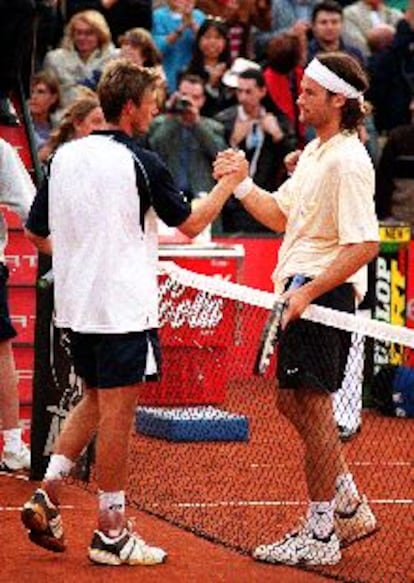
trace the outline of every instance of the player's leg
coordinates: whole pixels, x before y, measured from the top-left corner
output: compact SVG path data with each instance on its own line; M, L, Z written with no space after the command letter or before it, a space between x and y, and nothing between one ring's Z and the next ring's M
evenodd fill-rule
M2 468L9 471L26 470L30 469L30 450L22 439L22 431L19 425L19 401L17 373L12 348L11 340L16 334L10 320L8 307L6 282L8 278L8 269L0 263L0 412L3 430L4 446L1 463Z
M113 534L117 537L126 526L124 493L127 481L127 471L128 453L132 422L136 404L138 385L132 386L98 390L99 416L99 422L96 446L96 467L98 487L103 498L104 493L122 493L119 497L122 501L113 504L109 503L100 505L98 524L99 529L106 535Z
M96 447L96 467L98 486L98 502L99 506L98 527L95 531L89 549L89 557L92 562L110 565L155 565L164 561L167 555L162 549L148 545L132 530L130 522L125 519L125 492L127 484L128 454L132 423L135 411L139 382L158 372L157 360L154 355L158 350L156 333L149 331L106 338L100 347L99 362L103 365L99 375L98 403L99 419Z
M28 530L30 540L43 548L57 552L65 551L66 546L59 506L59 499L60 489L64 478L68 476L78 457L90 442L98 427L98 402L96 389L85 387L83 397L70 412L56 441L41 487L36 490L30 500L24 504L21 516L23 522Z

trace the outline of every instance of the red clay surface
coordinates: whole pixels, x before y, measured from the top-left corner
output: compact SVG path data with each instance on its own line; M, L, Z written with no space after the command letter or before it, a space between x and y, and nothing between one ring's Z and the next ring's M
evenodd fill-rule
M50 553L31 544L19 519L21 505L30 495L36 484L17 477L3 474L0 478L0 583L32 583L38 581L49 583L57 581L68 583L107 583L109 577L111 582L172 583L313 583L327 581L326 578L294 569L257 563L250 558L228 550L144 513L135 512L131 514L137 517L137 529L144 538L165 548L169 554L167 563L156 567L108 567L92 565L87 559L86 549L95 525L95 499L92 494L76 486L68 485L65 490L62 502L62 511L68 543L68 550L62 554Z

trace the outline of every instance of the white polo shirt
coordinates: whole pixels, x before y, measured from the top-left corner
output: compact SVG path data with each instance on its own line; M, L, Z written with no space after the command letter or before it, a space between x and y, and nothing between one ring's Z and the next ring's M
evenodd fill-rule
M51 164L48 188L49 212L49 226L53 244L53 264L55 288L56 325L79 332L98 333L123 333L146 330L158 326L158 300L157 277L158 245L156 214L154 208L163 210L164 219L175 225L185 219L191 211L178 192L164 176L165 168L152 153L143 153L153 166L152 172L169 188L160 186L152 204L145 210L144 223L140 221L140 205L144 203L138 192L134 159L129 146L102 133L68 143L58 150ZM124 142L132 141L124 135Z

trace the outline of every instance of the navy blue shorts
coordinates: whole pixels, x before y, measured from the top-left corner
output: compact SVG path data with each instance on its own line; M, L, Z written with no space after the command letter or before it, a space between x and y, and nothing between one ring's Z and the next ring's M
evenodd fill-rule
M299 319L288 324L279 341L278 352L277 375L281 389L294 389L303 388L321 390L332 393L341 387L348 355L351 344L351 334L339 329L308 321L303 319ZM345 283L315 299L313 303L334 309L351 313L355 313L355 298L352 284Z
M157 329L140 332L133 332L121 334L103 334L81 333L70 331L70 347L76 374L82 378L90 388L112 388L137 384L138 383L159 380L161 365L161 353ZM145 374L148 346L149 342L152 346L157 366L158 374L149 375Z
M17 333L12 324L10 318L8 303L8 299L7 282L9 275L9 271L6 265L0 263L0 341L7 340L15 337Z

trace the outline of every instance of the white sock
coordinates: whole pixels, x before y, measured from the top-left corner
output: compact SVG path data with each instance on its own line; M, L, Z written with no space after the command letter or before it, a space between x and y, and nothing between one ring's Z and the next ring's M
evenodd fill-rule
M61 480L69 475L70 472L75 464L74 462L62 454L52 454L45 475L44 479L47 481L57 480Z
M308 510L308 525L311 530L316 536L318 538L328 538L334 529L334 503L331 501L316 501L318 502L311 501Z
M125 515L125 493L122 489L121 491L109 492L99 491L98 496L99 512L107 514L115 513ZM107 531L110 538L118 537L121 533L119 529L111 529Z
M20 450L22 446L22 432L21 428L14 428L12 429L3 430L4 446L4 451L11 453L15 453L17 454Z
M352 474L349 472L337 476L336 481L335 507L337 511L345 513L352 513L356 506L360 500L360 496Z

